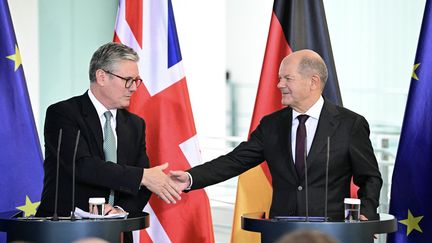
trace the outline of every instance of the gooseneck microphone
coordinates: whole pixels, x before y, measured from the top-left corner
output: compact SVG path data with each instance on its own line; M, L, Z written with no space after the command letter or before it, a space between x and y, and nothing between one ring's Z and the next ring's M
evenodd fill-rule
M307 157L307 136L305 136L304 151L304 163L305 169L304 167L305 185L305 191L306 209L306 222L309 222L309 210L308 191L308 174Z
M58 221L57 207L58 205L58 190L59 172L60 154L60 150L62 138L62 129L60 129L59 132L57 148L57 153L56 176L55 193L54 212L52 219L54 221Z
M328 176L329 168L330 150L330 138L328 135L327 140L327 142L326 165L325 185L325 200L324 211L325 209L324 216L325 222L329 221L328 220L327 216L328 210Z
M72 206L71 217L71 221L74 221L75 219L75 171L76 155L79 141L80 135L80 130L78 130L76 140L73 156L72 163Z

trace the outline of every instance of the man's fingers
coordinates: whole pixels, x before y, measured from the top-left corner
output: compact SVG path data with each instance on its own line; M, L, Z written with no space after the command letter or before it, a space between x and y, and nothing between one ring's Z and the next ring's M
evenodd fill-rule
M175 204L176 202L176 201L172 196L167 190L163 190L159 195L159 197L165 201L165 202L169 204L171 203Z
M170 204L171 202L166 198L164 194L161 193L161 194L157 196L165 202L165 203Z
M181 177L182 175L182 171L171 171L168 173L172 176L177 177Z
M167 185L165 188L170 195L174 197L178 200L181 200L181 195L180 197L181 192L179 193L176 187L170 186L172 185Z
M170 171L169 174L171 176L182 182L186 182L189 181L189 178L187 174L183 171Z
M167 167L168 169L169 164L167 163L165 163L156 167L160 168L158 169L165 170Z
M172 188L173 188L178 195L181 195L183 191L183 189L181 185L170 179L169 181L168 179L168 185Z
M362 214L360 216L360 220L362 221L366 221L369 219L367 217Z
M156 194L160 198L167 203L176 203L177 200L181 200L181 194L184 187L181 183L186 183L177 177L170 177L163 172L164 169L168 168L168 162L163 164L152 168L144 172L145 181L143 179L143 184L151 191ZM184 176L184 172L180 171L173 173L180 177ZM188 178L184 179L187 183Z

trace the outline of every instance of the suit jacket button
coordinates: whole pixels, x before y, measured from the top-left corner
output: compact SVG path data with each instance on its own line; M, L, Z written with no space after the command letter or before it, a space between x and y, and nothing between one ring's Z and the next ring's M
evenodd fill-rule
M303 187L302 186L298 186L297 190L298 188L298 191L302 191Z

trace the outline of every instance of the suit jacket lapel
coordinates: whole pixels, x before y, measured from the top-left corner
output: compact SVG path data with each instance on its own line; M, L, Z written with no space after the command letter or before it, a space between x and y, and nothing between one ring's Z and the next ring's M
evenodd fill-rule
M326 148L327 142L327 137L331 137L336 130L340 122L336 118L338 112L335 106L325 100L319 119L317 129L313 141L307 160L308 164L308 169L312 163L321 151Z
M287 177L293 184L297 184L299 179L295 168L294 161L292 155L291 137L292 119L292 108L286 108L282 114L281 118L278 125L281 129L279 134L279 138L280 142L279 143L281 146L280 150L282 151L282 161L286 161L286 165L288 169L292 176Z
M81 102L82 100L82 112L84 119L84 121L90 129L88 130L89 134L94 137L93 138L96 142L99 153L102 158L104 158L103 145L103 138L102 129L100 124L100 120L97 114L97 112L89 97L87 91L85 94L80 97L82 97Z
M128 144L129 131L127 128L127 124L128 120L124 110L118 108L117 113L116 124L117 142L117 163L120 164L127 162L127 154L128 148L126 147Z

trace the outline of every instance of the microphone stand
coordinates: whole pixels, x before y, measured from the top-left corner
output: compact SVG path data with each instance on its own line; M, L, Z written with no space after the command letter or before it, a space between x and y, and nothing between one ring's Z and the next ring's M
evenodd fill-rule
M326 169L325 186L325 213L324 218L326 223L328 220L327 216L328 210L328 178L329 166L330 148L330 138L328 135L327 140L327 153L326 158L327 156L326 165Z
M307 160L307 136L305 137L304 152L304 162L305 170L304 168L305 178L305 191L306 209L306 222L309 222L309 216L308 199L308 177Z
M71 221L75 221L76 217L75 219L75 171L76 155L79 141L80 135L80 130L78 130L74 151L72 163L72 206L71 217Z
M52 219L52 221L58 221L57 207L58 205L58 193L59 169L60 154L60 150L62 138L62 129L60 129L59 132L57 148L57 159L56 172L56 176L55 193L54 212Z

